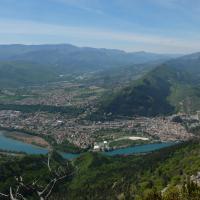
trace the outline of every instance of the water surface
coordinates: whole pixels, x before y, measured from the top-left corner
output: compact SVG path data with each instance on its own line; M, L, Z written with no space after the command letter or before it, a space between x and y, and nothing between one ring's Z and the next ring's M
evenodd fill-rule
M3 131L0 131L0 149L2 150L20 152L24 152L28 154L47 154L48 152L48 150L44 148L29 144L10 138L7 137L3 135ZM171 142L167 143L158 143L141 145L119 149L107 152L104 152L103 154L111 156L118 155L127 155L139 153L146 153L160 149L166 147L172 146L175 143L169 143ZM65 153L61 152L61 154L64 158L68 159L72 159L76 158L80 156L80 154Z

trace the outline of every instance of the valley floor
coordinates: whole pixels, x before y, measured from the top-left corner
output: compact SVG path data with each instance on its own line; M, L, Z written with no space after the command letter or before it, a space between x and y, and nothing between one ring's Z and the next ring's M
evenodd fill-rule
M50 145L59 146L64 151L78 151L82 149L107 150L111 148L118 148L153 142L185 141L198 136L193 134L192 129L200 127L198 116L180 114L174 116L149 118L145 117L125 117L112 120L108 120L101 121L89 119L87 116L95 110L100 97L107 89L89 85L74 84L65 82L67 83L58 83L47 86L29 88L25 88L20 90L2 90L0 97L0 128L14 131L23 132L20 134L14 134L10 137L28 142L33 139L35 143L41 146L46 146ZM173 119L178 117L181 119L181 122ZM22 133L32 135L29 136Z

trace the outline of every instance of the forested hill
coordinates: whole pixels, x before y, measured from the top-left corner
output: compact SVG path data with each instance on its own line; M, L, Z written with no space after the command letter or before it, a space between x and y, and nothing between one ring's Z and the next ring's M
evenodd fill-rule
M100 107L99 112L103 112L110 113L115 116L120 115L130 116L134 115L147 116L152 116L170 114L179 111L193 112L200 109L200 53L190 55L186 56L169 61L157 67L140 79L134 82L129 86L117 92L104 97L105 98Z

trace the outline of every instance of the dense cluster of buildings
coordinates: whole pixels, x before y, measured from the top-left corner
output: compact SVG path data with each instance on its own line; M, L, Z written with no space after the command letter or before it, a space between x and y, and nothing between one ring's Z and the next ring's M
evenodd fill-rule
M86 148L90 147L98 149L96 144L96 133L102 130L106 133L106 130L114 130L118 129L122 132L139 133L144 134L148 137L155 140L164 141L184 141L189 139L194 136L187 131L185 127L180 123L172 121L172 117L157 117L153 118L139 117L135 117L131 119L126 120L126 119L110 121L102 122L95 122L80 120L77 118L69 118L64 115L53 113L38 112L34 113L24 113L17 111L2 110L0 113L0 127L20 130L24 130L28 132L36 133L41 135L47 135L52 137L59 144L66 140L82 148ZM110 139L116 139L115 130L108 136L114 136ZM195 120L196 125L200 125L198 120ZM101 146L105 146L108 144L103 142ZM102 136L102 143L105 139Z
M95 87L90 86L92 87L85 88L80 84L74 84L66 82L59 85L54 85L47 87L49 88L43 87L39 87L31 88L31 93L27 95L25 91L24 94L18 94L18 91L9 92L8 90L4 91L4 95L8 97L11 97L20 96L20 98L15 100L12 100L15 98L4 98L0 99L0 103L10 104L29 105L41 105L62 106L67 106L71 105L76 106L85 106L90 104L97 99L96 92L97 94L100 89L101 91L101 88Z
M86 148L92 144L93 144L92 138L90 137L90 133L82 126L77 125L76 119L70 119L66 118L62 115L58 114L42 113L43 112L31 113L23 113L15 111L0 111L0 127L5 128L11 129L22 130L27 132L31 132L36 133L42 136L49 136L55 139L55 140L58 144L63 142L66 140L82 148Z
M180 140L184 141L190 139L193 135L186 130L186 128L180 123L174 122L169 118L157 117L155 118L138 118L133 121L131 125L133 127L138 131L144 132L149 134L151 136L160 140L161 141L175 141Z

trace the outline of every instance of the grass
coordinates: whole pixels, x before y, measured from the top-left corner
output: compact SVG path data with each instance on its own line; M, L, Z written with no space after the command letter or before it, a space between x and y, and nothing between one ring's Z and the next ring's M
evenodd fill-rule
M110 142L109 145L111 147L122 147L133 146L138 145L147 144L150 142L148 141L136 140L124 139L120 139L122 140L118 140Z

